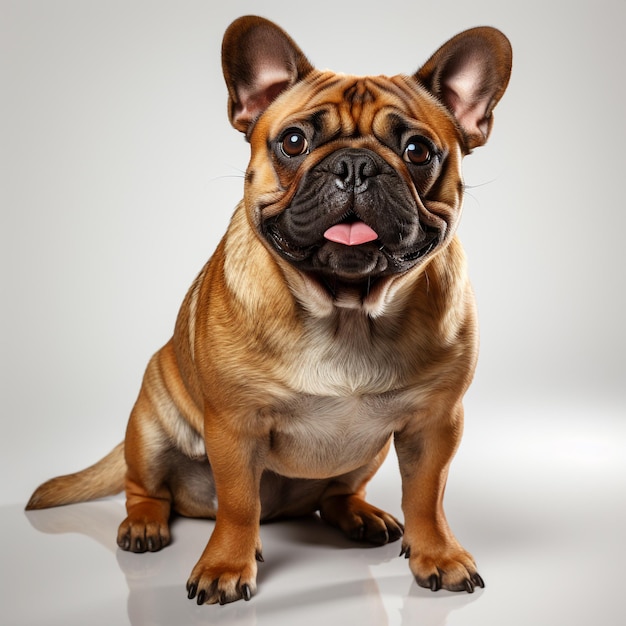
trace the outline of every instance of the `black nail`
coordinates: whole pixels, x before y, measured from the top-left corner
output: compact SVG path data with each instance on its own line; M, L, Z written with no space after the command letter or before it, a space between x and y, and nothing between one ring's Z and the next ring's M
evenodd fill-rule
M260 562L264 562L264 559L261 552L260 551L256 551L255 555L256 561Z
M252 596L251 590L248 584L243 584L241 590L242 596L245 601L250 601L250 600Z
M429 584L431 591L435 592L441 589L441 582L439 578L436 574L432 574L429 580Z
M206 597L206 592L205 590L201 590L198 595L197 598L197 603L198 605L202 605L205 603Z
M144 547L143 542L140 538L137 538L135 542L135 552L142 552L144 551Z
M478 573L476 573L472 576L472 580L475 585L481 588L484 588L485 586L484 580L482 578Z
M188 599L193 599L196 595L198 586L195 582L187 585L188 595Z
M464 582L465 589L467 592L468 593L473 593L474 591L474 586L472 582L468 579L467 578Z

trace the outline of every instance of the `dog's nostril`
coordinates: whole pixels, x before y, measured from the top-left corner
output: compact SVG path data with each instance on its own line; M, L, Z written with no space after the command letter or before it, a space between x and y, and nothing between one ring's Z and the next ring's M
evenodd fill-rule
M346 190L354 186L354 169L350 159L343 158L336 161L333 165L332 171L335 176L335 183L338 188L342 190Z
M341 189L359 187L365 184L368 179L378 174L379 170L375 162L369 155L363 154L343 154L332 163L331 171L336 177L335 181L337 186Z
M361 181L363 181L373 176L377 175L379 171L376 165L372 159L364 156L359 159L356 165L357 169L358 177Z

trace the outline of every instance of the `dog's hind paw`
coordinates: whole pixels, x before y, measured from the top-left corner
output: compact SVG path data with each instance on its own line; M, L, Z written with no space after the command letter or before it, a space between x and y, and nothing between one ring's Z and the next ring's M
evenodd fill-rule
M321 517L330 524L342 530L351 540L381 545L396 541L402 537L403 531L403 525L396 518L382 510L368 503L355 494L332 496L325 499L321 505L320 510Z
M158 514L153 514L144 507L134 507L127 517L121 524L118 530L117 543L122 550L138 553L159 551L169 544L171 539L168 518Z

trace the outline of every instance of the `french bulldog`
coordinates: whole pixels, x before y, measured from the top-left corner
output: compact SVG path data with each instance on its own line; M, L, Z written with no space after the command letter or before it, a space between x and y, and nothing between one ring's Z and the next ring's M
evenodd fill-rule
M186 583L188 596L199 604L250 600L256 591L257 563L263 560L259 531L260 521L315 513L354 540L378 545L402 539L402 551L419 586L471 592L484 584L471 555L461 546L448 526L442 504L448 470L463 430L463 397L474 374L478 341L475 305L463 250L456 233L464 192L461 164L463 157L486 142L492 128L493 110L508 85L512 61L511 45L501 32L491 27L472 28L451 38L414 75L354 76L315 69L289 35L267 19L248 15L235 21L224 35L222 55L230 122L250 143L251 155L245 177L244 194L218 247L185 296L171 340L151 358L122 443L95 465L75 474L51 479L36 490L26 508L36 509L99 498L125 490L127 513L116 539L122 551L158 551L169 543L172 514L215 519L212 535ZM366 486L394 444L401 474L403 523L365 500Z

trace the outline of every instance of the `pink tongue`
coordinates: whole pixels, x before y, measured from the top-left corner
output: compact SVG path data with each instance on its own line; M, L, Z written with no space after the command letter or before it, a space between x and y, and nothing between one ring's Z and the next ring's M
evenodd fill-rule
M365 223L359 221L352 223L342 223L331 227L324 233L324 237L330 241L350 246L363 244L374 240L378 238L377 233Z

